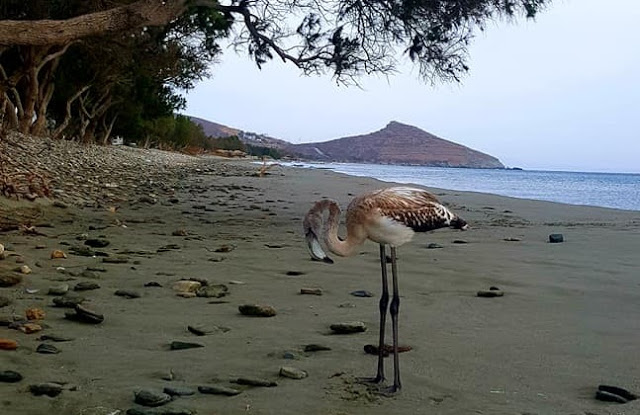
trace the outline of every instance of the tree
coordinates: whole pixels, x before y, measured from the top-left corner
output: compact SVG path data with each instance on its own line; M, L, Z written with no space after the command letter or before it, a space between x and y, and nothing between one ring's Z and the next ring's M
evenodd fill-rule
M34 1L6 0L0 8L0 114L3 122L25 131L38 133L45 128L48 103L53 99L55 87L54 79L61 58L75 45L102 47L104 43L119 42L135 54L153 49L142 46L150 39L159 48L175 47L176 54L160 54L169 61L181 57L179 68L168 66L155 67L154 80L165 69L173 70L173 78L165 83L180 88L189 88L201 77L206 66L220 50L217 43L221 37L232 36L232 44L248 53L259 67L275 57L297 66L305 74L330 73L338 82L352 83L362 74L393 73L402 53L419 66L421 76L426 80L458 81L467 70L467 48L475 31L483 29L487 22L499 19L532 18L552 0L229 0L225 3L215 0L80 0ZM65 100L80 108L86 134L94 125L103 124L109 110L97 111L106 103L113 104L110 91L102 102L103 91L93 86L78 94L87 85L77 84ZM95 113L82 105L87 95L94 95ZM115 82L121 84L137 79L133 76ZM118 56L103 56L104 64ZM63 113L68 105L60 105Z

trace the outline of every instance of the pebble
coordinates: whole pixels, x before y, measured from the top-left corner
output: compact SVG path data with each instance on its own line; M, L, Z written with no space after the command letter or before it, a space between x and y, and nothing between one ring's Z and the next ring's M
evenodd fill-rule
M427 249L438 249L445 248L442 245L435 243L431 243L427 245Z
M227 253L233 251L235 248L235 246L231 245L222 245L214 250L214 252L221 253Z
M262 387L277 387L277 382L265 379L259 378L251 378L241 377L231 382L241 385L255 386Z
M638 395L635 394L623 388L615 386L602 384L598 386L598 390L596 393L596 399L607 401L612 401L622 403L624 403L638 399Z
M55 335L53 334L46 334L39 337L38 340L45 341L50 340L48 341L58 342L62 342L73 341L74 339L75 338Z
M37 353L46 354L56 354L61 353L59 349L53 345L45 343L41 343L37 348L36 351Z
M250 316L265 317L271 317L277 314L276 309L269 305L256 305L247 304L239 306L239 312L244 315Z
M378 356L379 352L379 349L377 345L366 344L364 348L365 353ZM393 353L393 346L391 345L385 344L383 348L383 356L387 357L389 354ZM398 346L398 353L408 352L412 350L412 346Z
M27 265L24 265L19 268L19 272L26 275L31 273L32 272L31 268Z
M87 291L91 290L100 289L100 285L94 282L90 281L82 281L78 283L73 287L74 292L75 291Z
M296 353L289 351L287 351L283 353L282 357L283 359L292 360L298 360L299 358Z
M73 312L65 312L65 318L73 320L83 322L91 324L101 324L104 320L104 316L80 304L76 304L74 308L75 313Z
M81 277L91 279L99 279L100 277L96 272L88 269L86 270L85 270L78 275Z
M4 339L0 338L0 350L13 350L17 349L18 345L18 344L15 340L9 339Z
M201 336L217 333L225 333L231 330L230 328L213 325L190 325L186 327L188 331L196 335Z
M190 342L176 341L172 341L170 344L170 349L173 350L181 350L195 348L199 348L204 347L204 345L197 343Z
M48 295L62 295L66 294L69 290L69 288L70 288L68 284L61 284L50 287L48 291Z
M200 282L196 281L183 280L179 280L172 285L172 290L179 292L186 292L195 293L202 285Z
M326 351L328 351L333 350L330 347L322 345L316 344L309 344L304 346L304 351L307 352Z
M332 324L330 327L331 330L337 334L349 334L363 332L367 330L366 323L358 321L354 321L352 322L345 322Z
M139 298L141 296L138 292L129 290L118 290L113 293L117 296L120 296L129 299Z
M28 308L25 312L25 313L27 320L41 320L45 318L45 313L42 309L36 308Z
M280 376L281 376L293 379L302 379L307 377L309 375L306 371L292 367L286 366L282 366L284 367L281 367L279 372Z
M189 388L185 387L173 386L167 386L169 387L164 387L163 392L171 396L188 396L196 394L196 390Z
M563 234L550 234L549 237L549 242L552 243L562 243L564 240Z
M215 385L213 386L198 386L198 392L205 394L210 394L230 396L234 396L239 394L242 392L239 390L223 386Z
M74 308L85 300L83 297L75 296L64 296L62 297L54 297L53 302L54 306L64 308Z
M170 408L151 409L149 408L129 408L126 413L128 415L195 415L196 411L188 409ZM121 412L117 410L117 413L111 413L105 415L117 415Z
M506 237L508 238L504 238L503 240L509 242L520 242L521 240L520 238L514 237Z
M0 371L0 382L13 383L20 382L23 378L23 377L20 373L10 370L6 370L4 371Z
M85 240L84 244L90 247L95 248L102 248L108 246L110 243L110 241L105 239L99 238L95 238L97 239L89 239Z
M3 274L5 275L0 275L0 287L9 287L13 286L22 282L22 276L20 275L8 274Z
M148 389L142 389L134 393L134 401L139 404L144 406L155 407L163 405L171 401L172 400L171 396L167 394L162 392L158 392Z
M164 287L159 282L153 281L151 281L144 284L145 287Z
M126 257L106 257L101 259L103 263L120 264L128 263L129 261L130 260Z
M26 334L30 334L41 331L43 328L41 325L33 323L25 323L17 326L16 328Z
M2 296L0 296L0 308L7 306L10 304L11 304L11 300L9 298Z
M182 297L187 298L194 298L197 296L195 292L179 292L175 295Z
M46 383L42 383L29 385L29 389L32 394L36 396L46 395L50 397L54 397L58 395L62 392L63 388L61 384L50 382Z
M228 287L223 284L215 284L213 285L209 285L200 287L196 290L196 294L198 297L213 298L220 298L228 295Z
M177 229L179 230L174 230L171 235L174 236L188 236L188 232L184 229Z
M468 244L469 242L465 240L457 239L459 240L453 240L452 243L457 244Z
M290 276L300 276L305 275L305 272L297 271L287 271L285 274L285 275Z
M496 286L492 286L487 290L481 290L477 292L477 296L480 297L489 298L500 297L504 296L504 292L497 287Z
M357 290L350 293L352 296L359 297L373 297L374 295L374 294L366 290Z
M342 303L337 306L340 308L356 308L356 305L352 303Z
M319 296L323 295L323 290L320 288L301 288L300 290L300 294L307 295L315 295Z
M61 250L53 250L50 255L51 259L62 259L67 258L67 255Z

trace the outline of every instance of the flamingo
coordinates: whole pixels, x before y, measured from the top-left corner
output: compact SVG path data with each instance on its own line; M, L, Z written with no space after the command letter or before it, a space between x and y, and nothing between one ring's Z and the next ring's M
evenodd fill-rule
M325 199L315 202L304 218L303 227L310 254L313 259L330 263L334 261L327 256L320 242L320 235L328 250L339 256L345 257L354 255L359 247L368 239L378 243L380 248L380 261L382 273L382 295L379 303L380 324L377 375L372 378L362 378L365 382L381 385L385 382L384 367L384 347L386 318L389 299L386 246L390 246L393 294L389 310L392 321L394 372L394 381L392 386L382 389L384 394L393 394L401 390L398 350L398 330L399 296L396 257L396 248L410 241L415 232L425 232L446 227L465 230L469 227L465 221L438 201L434 195L422 189L409 187L391 187L370 192L355 197L348 206L346 213L346 238L339 238L338 231L341 211L339 205L333 200ZM328 215L325 221L325 214L328 210Z

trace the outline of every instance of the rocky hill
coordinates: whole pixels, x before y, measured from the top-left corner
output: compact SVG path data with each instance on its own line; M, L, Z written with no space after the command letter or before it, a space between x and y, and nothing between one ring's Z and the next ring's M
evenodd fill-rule
M257 146L277 148L281 153L308 160L319 161L416 165L451 167L488 168L506 168L497 158L456 143L440 138L416 127L393 121L381 130L368 134L341 138L324 142L316 143L294 144L262 134L247 132L191 116L193 121L202 125L206 134L215 137L222 137L236 135L245 143Z
M384 129L368 134L341 138L325 142L293 145L286 149L303 158L326 161L393 164L418 165L452 167L490 168L501 168L505 167L497 158L441 138L413 126L407 125L392 121Z

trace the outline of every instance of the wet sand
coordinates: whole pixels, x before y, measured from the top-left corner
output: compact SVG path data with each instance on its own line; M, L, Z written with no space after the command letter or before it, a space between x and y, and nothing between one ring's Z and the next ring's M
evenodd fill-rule
M185 179L177 190L157 194L158 203L122 203L114 213L105 206L84 209L41 206L31 213L32 224L45 235L29 235L19 231L0 233L0 242L9 246L8 257L0 262L0 274L14 273L19 255L32 270L20 284L0 290L12 303L0 309L0 319L23 314L30 306L44 309L43 331L30 334L0 326L0 338L16 339L20 347L14 351L0 350L0 370L15 370L25 377L20 383L0 383L0 414L104 414L136 408L133 392L144 387L160 391L166 386L222 385L243 390L239 395L231 397L194 393L152 410L159 412L180 408L203 414L551 414L640 414L639 401L622 405L594 400L595 388L603 382L640 392L640 318L640 213L515 199L484 194L430 189L473 226L467 233L445 229L417 235L412 242L398 249L400 285L400 343L414 348L400 356L403 391L393 398L380 397L354 379L375 374L376 357L363 353L363 345L377 343L380 278L378 246L368 241L354 258L336 258L333 265L310 261L301 232L301 220L313 201L328 196L345 207L353 195L391 184L319 170L274 168L267 177L197 175ZM94 326L64 319L65 309L53 307L49 287L63 283L73 286L82 281L95 281L101 288L76 294L86 297L85 305L104 314L104 322ZM193 278L228 286L230 295L220 298L180 298L172 288L174 281ZM111 244L95 250L129 260L122 264L102 263L103 258L71 255L71 246L82 246L85 238L106 238ZM275 318L245 317L238 312L239 304L271 304L277 311ZM362 334L332 335L328 326L341 321L364 321L369 329ZM53 343L62 352L50 355L35 352L42 334L73 337L73 341ZM30 394L30 383L63 382L64 390L54 398ZM278 387L246 387L230 382L240 377L256 377L277 381ZM221 326L231 330L198 337L186 330L189 325ZM308 378L297 380L278 377L280 366L292 366L309 372ZM476 292L497 285L505 294L498 298L478 298ZM171 341L197 342L205 347L169 351ZM140 298L128 299L113 294L121 289L138 291ZM320 344L332 350L304 353L306 344ZM349 295L354 290L368 290L376 296L364 299ZM299 294L304 287L322 288L322 296ZM105 268L90 278L78 275L88 267ZM563 233L564 243L549 244L548 234ZM67 259L49 259L54 248L68 253ZM3 202L5 214L24 205ZM388 379L392 378L392 359L386 359ZM426 249L431 242L443 246L439 249ZM163 287L144 287L153 280ZM162 379L173 372L173 381ZM284 359L286 351L295 359Z

